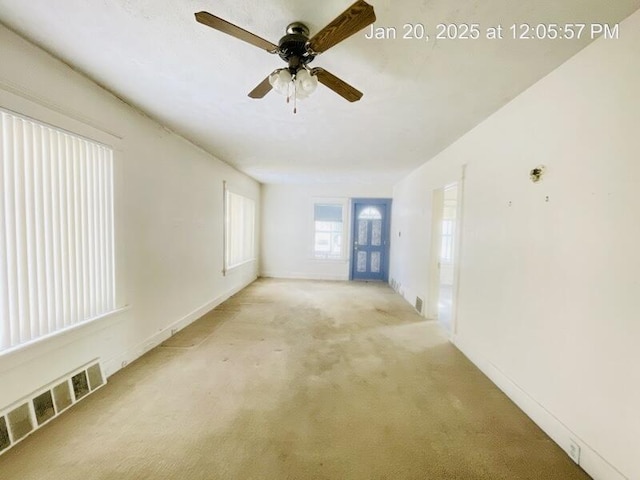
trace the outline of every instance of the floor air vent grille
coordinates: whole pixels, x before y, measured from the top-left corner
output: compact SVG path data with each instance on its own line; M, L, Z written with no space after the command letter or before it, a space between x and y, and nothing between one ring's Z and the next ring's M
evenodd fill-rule
M106 383L98 360L95 360L76 370L75 370L33 393L24 399L0 411L0 454L5 452L38 428L62 413L74 404Z

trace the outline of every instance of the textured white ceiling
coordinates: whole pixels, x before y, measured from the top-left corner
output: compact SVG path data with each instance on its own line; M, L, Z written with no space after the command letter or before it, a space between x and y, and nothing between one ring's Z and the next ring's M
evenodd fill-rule
M0 22L72 65L138 108L223 160L263 182L393 182L422 164L588 44L589 34L581 40L448 40L444 41L392 40L366 40L364 30L315 59L312 66L322 66L365 93L362 101L351 104L322 86L308 99L300 103L295 116L283 97L273 91L260 101L246 96L270 71L285 65L278 57L195 22L193 12L205 10L277 44L287 24L297 19L306 22L312 35L350 5L352 0L301 1L297 0L190 0L177 2L168 0L0 0ZM487 27L515 23L616 23L640 8L640 0L565 0L530 2L510 0L412 0L371 0L378 19L375 26L396 27L401 38L404 25L422 23L434 34L437 23L479 23L483 32Z

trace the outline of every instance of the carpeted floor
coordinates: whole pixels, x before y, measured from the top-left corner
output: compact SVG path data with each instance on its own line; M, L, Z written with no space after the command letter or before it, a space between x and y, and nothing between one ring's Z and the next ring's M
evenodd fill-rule
M296 479L565 480L589 478L578 466L442 336L436 323L426 321L386 285L362 283L260 280L111 378L106 386L0 457L0 478L4 480L257 479Z

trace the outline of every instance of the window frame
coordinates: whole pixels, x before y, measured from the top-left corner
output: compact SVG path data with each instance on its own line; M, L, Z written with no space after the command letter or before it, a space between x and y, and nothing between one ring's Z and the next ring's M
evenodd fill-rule
M342 197L313 197L310 206L309 239L309 243L310 257L315 261L323 263L343 263L347 261L349 257L350 233L349 222L350 209L349 208L349 199ZM322 256L317 254L315 247L315 243L317 230L316 231L315 208L318 205L334 205L342 207L342 225L341 232L342 242L340 256L332 257Z
M223 183L223 263L223 275L251 262L255 262L257 258L257 249L256 234L258 227L258 222L257 201L253 198L242 193L240 189L230 188L225 180ZM231 263L231 248L233 241L232 237L233 233L230 215L231 202L230 197L231 195L235 196L242 200L243 204L243 213L245 205L251 205L253 214L252 229L251 233L249 237L251 247L248 255L243 255L243 258L237 262Z
M4 357L19 352L25 351L30 347L70 333L91 324L96 324L128 308L122 302L124 285L121 268L120 241L121 229L119 225L121 216L118 196L122 185L118 181L120 169L121 138L91 124L82 116L62 109L54 105L45 106L30 98L22 97L20 91L11 92L0 88L0 111L25 120L34 124L108 149L111 155L109 169L110 205L106 207L111 210L109 250L111 254L111 303L105 310L92 315L84 315L75 319L72 323L67 319L62 320L62 325L49 328L47 332L37 334L26 340L14 342L9 346L0 349L0 356Z

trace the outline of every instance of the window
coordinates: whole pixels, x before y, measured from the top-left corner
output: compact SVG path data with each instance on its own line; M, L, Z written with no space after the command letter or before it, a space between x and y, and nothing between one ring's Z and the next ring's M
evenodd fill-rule
M343 255L342 245L343 231L343 204L314 204L314 227L315 231L314 238L314 254L316 258L323 259L340 259Z
M93 319L115 309L113 213L113 151L104 145L0 109L0 133L2 140L0 150L0 350L9 349Z
M255 202L251 199L225 189L225 272L229 269L255 259Z

